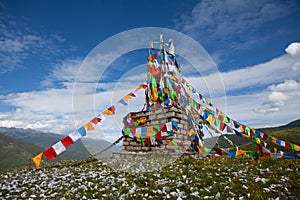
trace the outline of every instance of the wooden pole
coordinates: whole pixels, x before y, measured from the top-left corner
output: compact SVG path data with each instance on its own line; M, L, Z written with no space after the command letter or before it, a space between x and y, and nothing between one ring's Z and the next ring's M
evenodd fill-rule
M31 167L31 159L29 159L28 162L28 168L30 171Z

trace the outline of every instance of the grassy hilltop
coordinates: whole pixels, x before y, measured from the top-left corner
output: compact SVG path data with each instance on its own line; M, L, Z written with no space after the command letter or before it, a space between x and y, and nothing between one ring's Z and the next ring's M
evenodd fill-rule
M29 170L25 169L19 170L1 171L0 176L2 182L0 186L0 197L7 199L19 198L50 199L166 199L278 199L300 199L300 187L299 183L300 175L300 160L271 159L253 160L246 158L242 158L230 159L226 157L216 157L212 159L197 160L190 158L181 158L160 170L155 170L148 172L141 172L140 168L135 168L133 173L110 168L110 161L102 162L95 160L86 160L67 162L62 161L57 163L45 166L40 170Z

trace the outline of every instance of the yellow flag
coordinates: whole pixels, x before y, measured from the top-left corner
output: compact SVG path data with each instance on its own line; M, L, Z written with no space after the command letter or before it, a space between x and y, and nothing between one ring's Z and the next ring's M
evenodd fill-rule
M189 136L192 136L195 132L195 130L194 129L190 129L189 134Z
M241 150L237 150L236 152L236 156L243 155L247 153L247 151Z
M261 144L261 140L258 138L256 138L256 142L257 144Z
M103 111L102 114L113 115L113 113L111 111L107 109L108 110Z
M84 125L84 128L86 128L86 130L90 131L91 130L95 130L94 126L90 123L92 122L88 122L88 123Z
M147 135L149 132L149 134L153 132L154 132L153 126L148 126L147 129Z
M131 99L131 96L127 95L124 97L123 96L123 100L127 102L128 101Z
M213 122L214 118L212 114L210 114L207 119L207 121L211 124Z
M42 152L33 158L32 159L35 164L36 168L39 169L40 167L41 159L42 161L43 152Z

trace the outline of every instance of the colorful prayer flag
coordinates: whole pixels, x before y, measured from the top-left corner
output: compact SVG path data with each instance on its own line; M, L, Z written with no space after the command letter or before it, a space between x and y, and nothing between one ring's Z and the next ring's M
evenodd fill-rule
M72 140L74 142L75 142L80 138L83 136L77 132L72 132L74 133L70 133L69 136Z
M37 169L41 168L40 167L41 159L42 161L43 152L42 152L33 158L32 159Z
M61 140L61 141L65 147L67 147L71 145L72 143L73 145L73 142L70 136L66 136L66 137Z
M95 130L95 129L91 122L88 122L88 123L84 125L84 128L88 131Z
M51 147L54 149L54 150L56 154L57 155L58 155L65 151L66 149L66 148L60 140L59 142L58 142Z
M56 157L56 154L54 149L52 148L54 147L51 147L49 148L44 151L43 152L43 153L48 161L49 160L50 160Z

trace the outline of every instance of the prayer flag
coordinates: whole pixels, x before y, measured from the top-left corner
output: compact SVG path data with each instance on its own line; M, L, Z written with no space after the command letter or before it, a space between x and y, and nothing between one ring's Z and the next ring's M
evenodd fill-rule
M97 117L96 117L92 119L91 122L96 125L97 123L101 122L102 119Z
M131 91L128 95L132 97L136 97L136 95L132 92Z
M172 122L167 122L166 125L167 131L172 131Z
M231 127L227 126L226 125L227 129L227 131L226 129L227 133L233 133L233 131Z
M60 140L59 142L58 142L51 147L54 149L54 150L56 154L57 155L58 155L65 151L66 149L66 148Z
M80 128L76 130L76 131L82 135L83 136L87 135L86 134L86 129L84 127L80 127Z
M222 132L225 128L227 126L222 122L220 124L220 129Z
M32 159L37 169L41 168L40 167L41 159L42 161L43 152L42 152L33 158Z
M177 131L178 129L178 125L176 121L172 121L172 127L176 129Z
M244 155L248 152L247 151L241 150L237 150L236 152L236 156L243 155Z
M231 158L235 158L236 152L236 150L230 150L229 153L229 157Z
M128 106L127 101L126 103L124 99L122 99L117 102L120 103L126 106L127 104Z
M194 129L190 129L189 134L189 136L192 136L195 132L195 130Z
M210 114L207 119L207 121L211 124L213 122L214 118L212 114Z
M179 146L176 142L172 140L172 143L174 147L178 148Z
M72 143L73 145L73 142L71 138L72 137L67 136L66 137L61 140L61 141L65 147L67 147L71 145Z
M217 147L213 148L213 150L215 150L218 155L222 156L223 155L221 149L219 148L215 148Z
M72 132L74 133L70 133L69 136L72 140L74 142L75 142L80 138L83 136L77 132Z
M44 151L43 152L43 153L48 161L49 160L50 160L56 157L56 154L54 149L52 148L54 147L51 147L49 148Z
M88 122L88 123L84 125L84 128L89 131L94 130L95 130L95 129L91 122Z
M234 131L237 136L238 136L242 137L241 133L239 131L235 130Z

